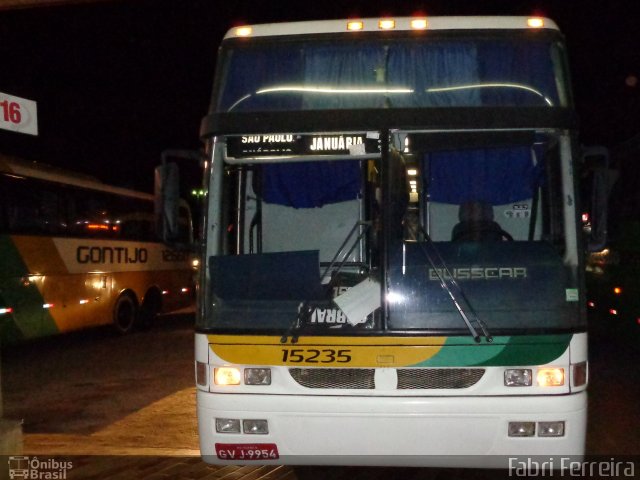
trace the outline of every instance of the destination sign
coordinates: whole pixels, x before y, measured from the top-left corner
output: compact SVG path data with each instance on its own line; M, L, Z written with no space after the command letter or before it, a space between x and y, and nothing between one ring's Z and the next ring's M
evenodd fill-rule
M351 133L347 134L306 135L294 134L268 134L227 137L227 156L235 158L284 156L299 155L362 155L379 153L379 143L377 133Z

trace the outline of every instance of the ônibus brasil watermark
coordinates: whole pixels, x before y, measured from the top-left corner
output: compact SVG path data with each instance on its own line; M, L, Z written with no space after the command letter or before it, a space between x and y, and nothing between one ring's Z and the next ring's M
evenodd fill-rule
M550 457L546 458L538 457L527 458L517 457L509 459L509 477L563 477L586 478L635 478L635 462L617 460L613 458L597 460L578 460L574 457Z
M68 478L67 474L73 467L73 462L69 461L63 461L51 458L45 459L39 459L38 457L18 456L8 456L9 475L10 479L49 480L64 480Z

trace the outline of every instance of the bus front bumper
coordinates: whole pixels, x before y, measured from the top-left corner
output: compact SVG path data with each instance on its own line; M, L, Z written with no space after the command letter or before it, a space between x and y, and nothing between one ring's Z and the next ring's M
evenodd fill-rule
M586 430L587 392L566 395L466 397L383 397L218 394L197 391L197 408L201 454L206 462L218 464L265 464L274 463L296 465L382 465L509 468L533 458L551 463L553 468L559 468L564 459L579 460L584 453ZM535 433L531 436L509 437L509 422L535 423ZM540 436L540 422L564 422L563 436ZM241 433L216 433L216 419L239 420ZM268 433L244 433L244 420L267 420Z

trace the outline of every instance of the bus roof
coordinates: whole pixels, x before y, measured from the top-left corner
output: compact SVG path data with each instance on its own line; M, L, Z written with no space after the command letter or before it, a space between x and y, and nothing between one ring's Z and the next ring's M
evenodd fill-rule
M108 185L103 183L95 177L62 169L34 161L32 162L8 156L0 155L0 173L37 179L64 184L111 193L148 200L153 199L153 195L128 189Z
M531 29L540 28L558 30L558 26L553 20L542 17L510 16L458 16L424 17L394 17L309 21L248 25L231 28L223 38L279 36L330 33L339 33L351 31L355 34L359 31L385 31L438 30L472 30Z

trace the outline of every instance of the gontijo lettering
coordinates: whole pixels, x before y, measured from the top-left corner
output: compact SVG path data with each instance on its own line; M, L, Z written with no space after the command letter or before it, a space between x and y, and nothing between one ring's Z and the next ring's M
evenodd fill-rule
M76 253L76 259L79 263L84 264L91 263L95 264L146 263L148 259L148 253L147 249L142 247L138 248L116 247L100 247L78 246Z

